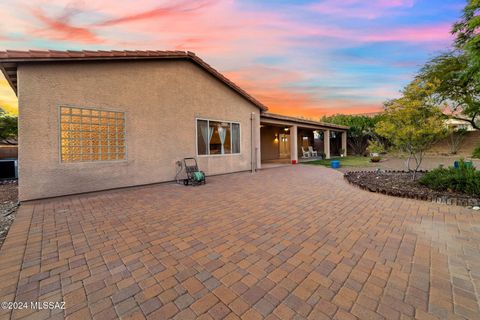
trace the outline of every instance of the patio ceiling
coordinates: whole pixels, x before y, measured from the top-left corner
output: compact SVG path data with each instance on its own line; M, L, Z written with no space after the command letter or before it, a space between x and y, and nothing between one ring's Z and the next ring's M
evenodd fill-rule
M323 130L332 130L341 132L348 131L349 127L322 122L292 117L270 113L269 112L265 112L261 114L261 123L264 124L280 126L285 126L289 127L295 125L300 128L304 129Z

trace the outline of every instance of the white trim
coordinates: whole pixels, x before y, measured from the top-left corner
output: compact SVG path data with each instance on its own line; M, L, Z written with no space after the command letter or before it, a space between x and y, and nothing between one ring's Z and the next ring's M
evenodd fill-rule
M242 154L243 147L241 146L242 142L242 134L241 123L240 121L220 120L206 118L196 117L195 120L195 141L196 157L216 157L233 156L237 156ZM204 154L200 155L198 152L198 120L203 121L207 121L207 127L210 128L210 121L214 122L218 122L229 123L230 133L230 147L231 151L233 146L232 141L233 136L232 133L232 123L238 124L239 128L239 132L240 152L236 153L220 154L210 154L210 150L209 145L207 149L208 154Z

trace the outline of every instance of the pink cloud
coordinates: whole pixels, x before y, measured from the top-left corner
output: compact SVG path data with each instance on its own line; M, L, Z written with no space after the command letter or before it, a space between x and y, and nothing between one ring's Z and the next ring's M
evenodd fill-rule
M103 42L94 32L89 29L85 27L80 27L74 26L69 23L69 15L57 18L50 18L39 8L36 9L32 10L33 15L40 21L44 24L44 28L36 30L36 33L39 34L44 35L53 39L62 40L66 40L85 43L94 44Z
M127 14L116 18L108 19L100 23L99 25L104 26L141 21L169 17L167 18L172 18L172 16L185 15L193 14L196 11L210 6L219 0L204 0L202 1L184 1L176 3L166 6L159 6L149 10L138 12L140 13Z
M412 7L414 4L414 0L375 0L377 1L372 1L372 3L376 3L378 7L382 7L386 8L391 7Z
M450 32L451 28L451 24L438 24L440 25L412 27L401 27L371 34L363 35L362 40L368 42L397 41L410 42L414 43L422 42L445 41L453 39L453 37Z
M319 2L312 6L294 6L299 11L286 13L281 10L261 10L255 6L245 6L234 0L201 0L197 1L179 0L164 1L154 0L136 0L134 5L130 2L113 0L76 2L72 5L65 6L65 0L35 0L28 4L35 19L31 20L8 16L0 22L0 30L15 27L18 33L33 34L34 39L62 41L62 46L83 44L88 48L95 49L99 46L115 49L174 49L194 51L267 105L274 112L296 115L318 116L327 113L332 109L348 112L349 108L359 110L371 108L381 108L381 103L359 103L353 99L321 99L330 95L327 88L307 88L295 85L307 83L311 80L331 79L336 80L341 77L347 84L353 80L348 75L338 74L334 65L341 63L329 50L371 42L400 42L420 44L424 48L442 45L451 39L449 24L412 27L395 26L373 29L368 22L360 24L358 28L342 27L342 23L328 22L324 19L313 20L301 19L307 8L319 14L333 15L339 22L350 18L373 19L382 16L395 14L413 6L413 0L327 0ZM381 101L386 93L372 89L367 92L344 89L338 96L371 96L373 101ZM352 61L358 65L380 65L374 51L369 60ZM279 68L269 65L268 56L280 56L284 58ZM266 59L264 63L257 63L259 57Z
M370 19L374 19L385 15L394 13L391 9L406 8L413 7L414 1L412 0L372 0L368 1L358 0L345 0L341 1L333 0L325 0L308 6L308 8L322 14L334 16L338 18L349 18Z
M431 47L431 43L438 42L446 43L452 40L451 29L451 24L447 23L440 23L442 24L417 26L409 27L400 26L392 27L385 27L381 30L377 29L373 30L369 29L351 29L328 26L313 26L309 28L305 26L297 26L292 28L297 32L301 32L306 35L311 36L330 38L342 40L347 40L352 43L396 42L414 43L416 44L420 43L429 48ZM342 45L333 41L333 45L337 46ZM311 43L310 46L316 46L316 43ZM324 45L322 42L320 45Z

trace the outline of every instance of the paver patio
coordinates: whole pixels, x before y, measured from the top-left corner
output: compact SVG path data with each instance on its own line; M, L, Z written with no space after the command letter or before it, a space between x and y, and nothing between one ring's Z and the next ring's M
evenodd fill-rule
M480 267L480 214L465 208L391 197L362 191L345 183L340 173L320 166L298 165L265 170L256 174L242 173L208 178L208 185L195 187L167 184L118 190L23 203L0 254L0 301L66 301L66 310L0 310L0 318L53 319L112 319L116 318L155 319L330 319L436 319L479 319Z

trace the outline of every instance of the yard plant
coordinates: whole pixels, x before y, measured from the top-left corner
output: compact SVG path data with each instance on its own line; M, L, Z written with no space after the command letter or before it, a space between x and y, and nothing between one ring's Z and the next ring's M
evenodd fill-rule
M408 85L402 92L402 97L385 102L385 112L381 120L375 127L376 132L381 136L389 140L393 147L402 152L407 154L406 166L408 171L413 172L412 178L415 180L417 171L422 163L425 153L432 145L440 139L446 136L447 130L444 125L444 116L441 110L432 98L432 94L436 87L436 82L426 82L417 78Z
M5 112L1 107L0 110L0 142L8 144L16 144L18 133L18 128L17 124L18 122L18 118Z
M476 196L480 196L480 171L476 170L475 167L467 165L462 159L459 163L458 168L451 167L447 168L437 168L426 173L419 179L419 183L437 191L455 191Z
M480 145L479 145L474 149L472 157L475 158L479 158L480 160Z

